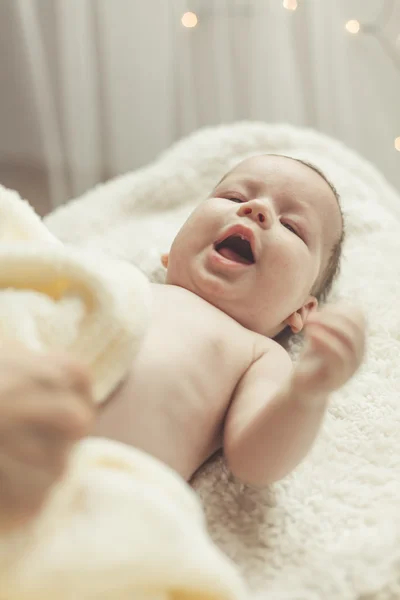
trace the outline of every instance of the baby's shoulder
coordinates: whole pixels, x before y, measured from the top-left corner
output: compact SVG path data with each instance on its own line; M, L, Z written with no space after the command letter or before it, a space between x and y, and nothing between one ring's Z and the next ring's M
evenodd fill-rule
M293 364L290 356L287 350L275 340L261 335L257 333L254 333L254 361L266 362L279 364L288 368L291 368Z

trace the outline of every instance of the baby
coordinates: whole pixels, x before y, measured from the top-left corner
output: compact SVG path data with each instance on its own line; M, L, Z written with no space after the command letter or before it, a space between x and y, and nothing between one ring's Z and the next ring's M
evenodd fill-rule
M49 488L62 473L72 443L87 434L115 439L144 450L168 464L187 480L215 452L222 448L233 475L246 484L261 488L285 476L304 458L316 438L331 392L345 384L361 364L365 345L365 320L359 309L335 304L317 312L318 301L324 298L338 270L343 233L343 221L337 194L318 169L297 160L281 156L261 155L243 161L223 177L209 197L196 208L176 236L168 255L162 258L167 270L166 285L152 284L153 297L150 324L127 377L95 415L90 400L90 385L82 368L60 357L44 359L28 353L7 351L0 365L0 512L14 522L33 514L41 505ZM283 331L299 332L305 327L306 346L294 369L288 353L276 340Z

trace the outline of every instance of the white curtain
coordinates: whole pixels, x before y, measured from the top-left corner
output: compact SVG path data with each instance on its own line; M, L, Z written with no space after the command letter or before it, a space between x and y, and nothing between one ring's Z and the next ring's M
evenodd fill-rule
M400 0L390 1L390 18L381 35L392 50L392 58L386 54L374 36L348 33L344 25L350 18L365 23L373 21L385 5L384 0L298 0L297 11L286 10L281 0L58 0L0 0L0 52L7 51L8 66L0 68L0 123L4 123L5 135L0 135L0 158L10 155L43 165L48 170L52 200L55 205L81 193L103 180L146 164L178 138L202 126L243 119L283 122L312 127L339 138L377 164L391 181L400 188L400 153L394 149L394 140L400 133L400 48L395 50L397 37L400 33ZM182 27L181 18L186 11L197 13L198 23L194 28ZM394 60L397 51L398 69Z

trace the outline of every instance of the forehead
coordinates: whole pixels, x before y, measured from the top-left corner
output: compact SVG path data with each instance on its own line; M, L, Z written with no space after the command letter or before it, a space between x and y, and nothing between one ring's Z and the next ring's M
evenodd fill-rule
M342 218L337 199L330 186L321 175L310 167L291 158L269 155L252 157L240 163L227 173L222 181L242 181L259 193L264 193L279 201L279 199L288 199L305 205L313 211L320 223L324 239L330 247L334 244L341 233L342 227Z

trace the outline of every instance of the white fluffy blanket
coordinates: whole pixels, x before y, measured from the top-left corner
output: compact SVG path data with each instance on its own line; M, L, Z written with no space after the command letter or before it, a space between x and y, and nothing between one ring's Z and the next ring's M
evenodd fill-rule
M343 271L333 298L359 302L369 316L369 338L366 362L356 377L333 398L322 432L311 454L293 474L263 493L241 486L230 477L220 457L204 467L195 480L195 487L203 500L210 530L215 541L239 566L251 585L254 597L276 600L394 600L400 597L400 381L400 198L373 166L339 143L312 131L259 123L240 123L203 130L178 143L152 165L98 187L47 217L47 224L59 238L82 246L105 251L134 262L156 280L162 281L163 271L159 264L159 254L166 250L179 226L192 207L203 198L227 169L246 156L263 152L283 153L308 159L323 169L336 185L342 197L348 235L344 251ZM297 339L292 348L294 357L300 346Z
M244 596L245 588L235 567L212 542L207 534L205 518L199 500L183 479L159 461L136 449L106 440L92 438L76 445L66 475L53 491L40 515L26 527L0 536L0 600L171 600L175 598L182 600L238 600ZM74 355L91 370L96 402L103 402L125 375L140 344L146 325L151 297L147 278L134 266L89 250L85 252L64 245L49 232L28 204L20 199L17 194L0 186L0 343L17 342L36 351L64 350Z

